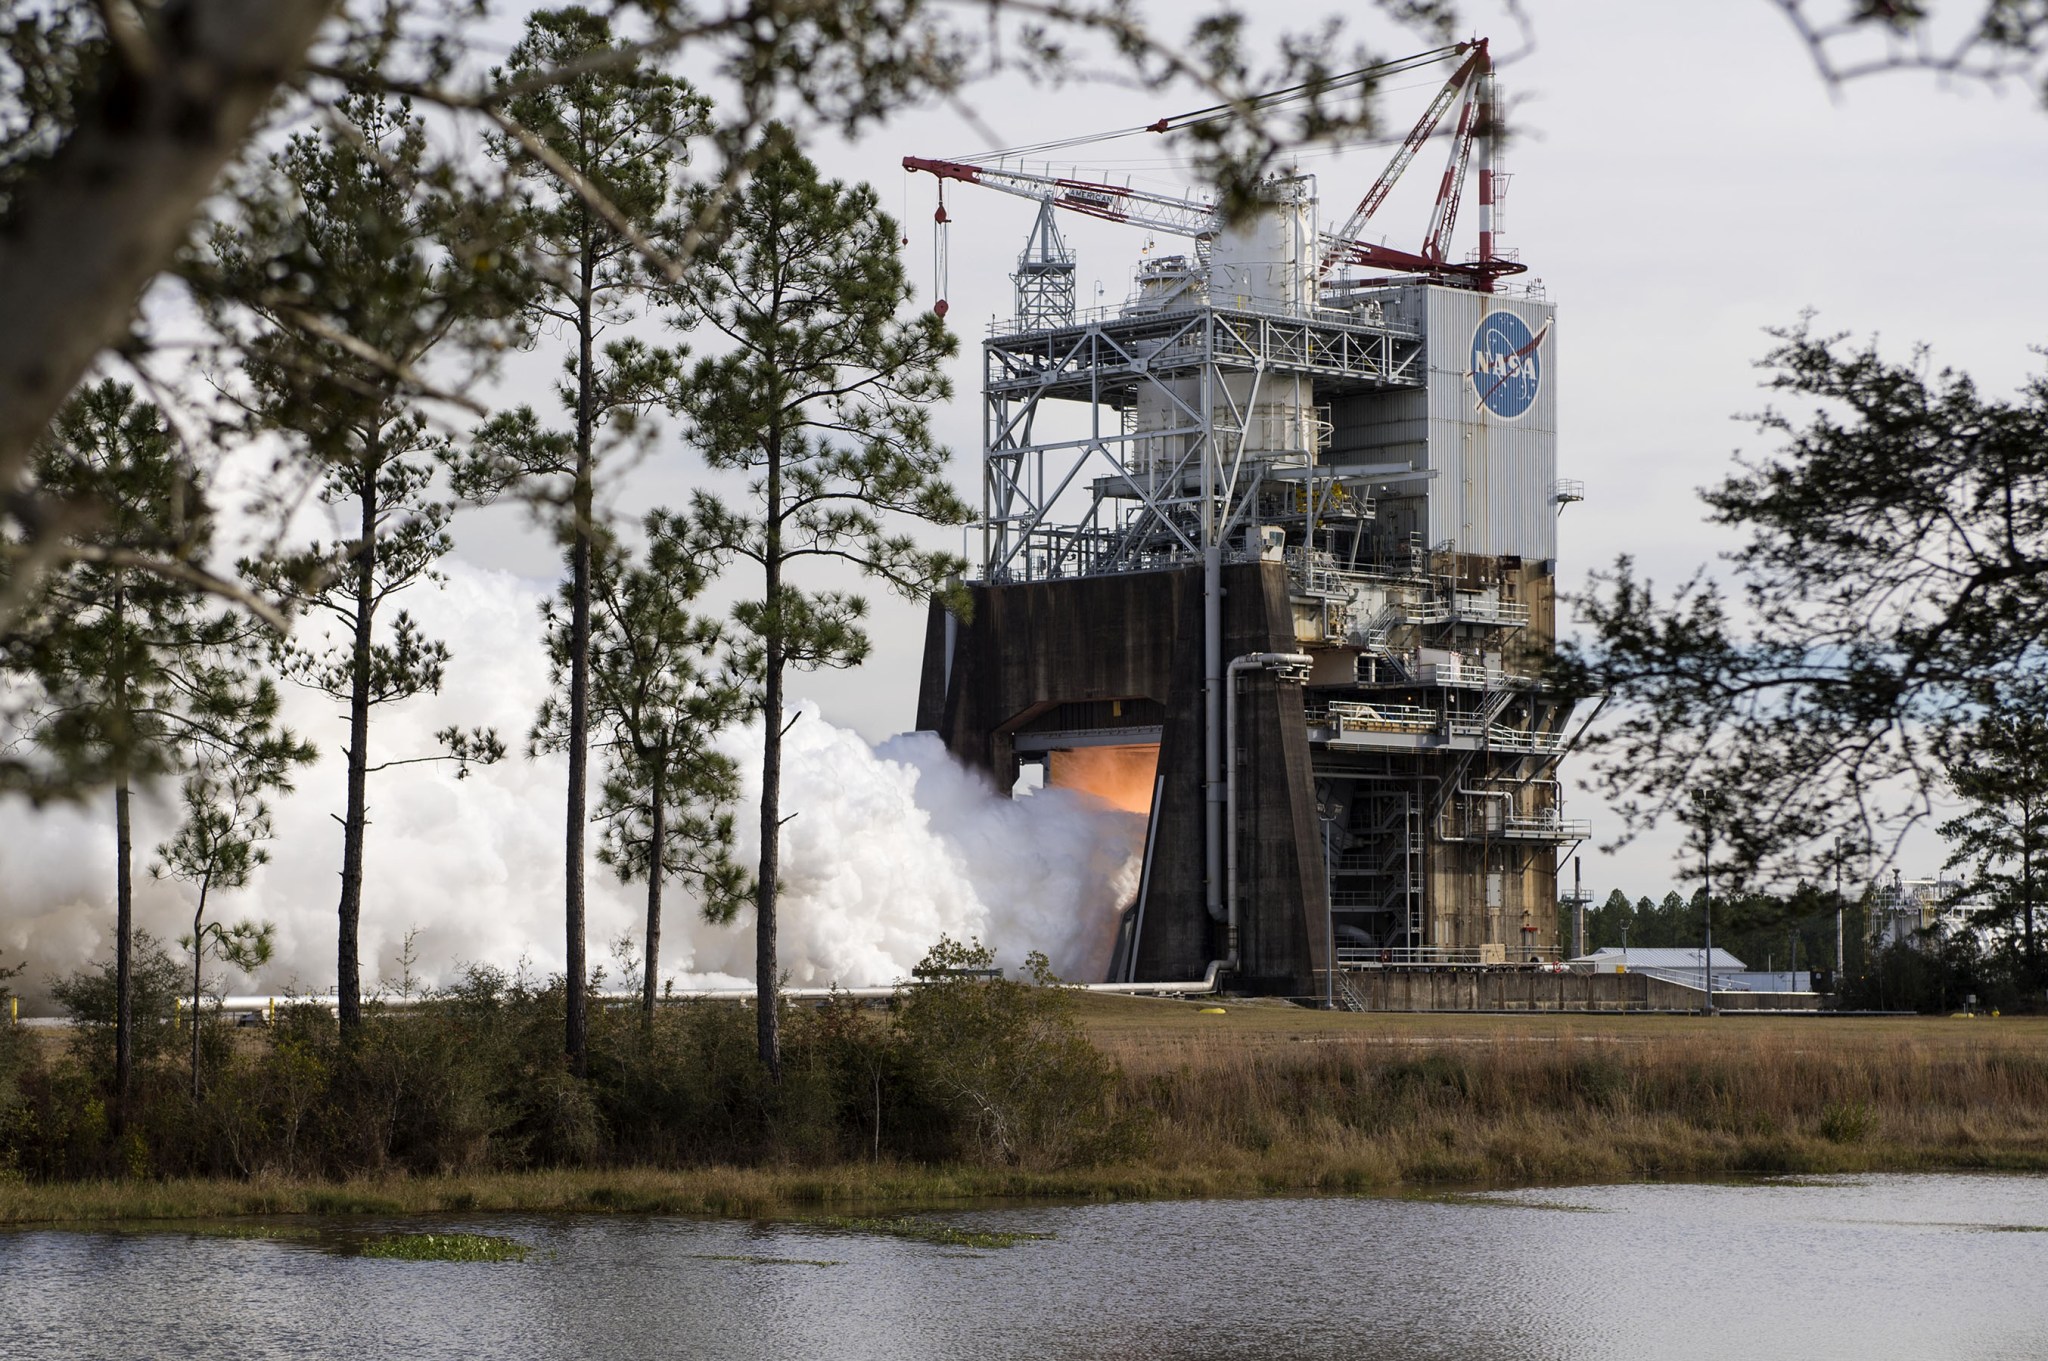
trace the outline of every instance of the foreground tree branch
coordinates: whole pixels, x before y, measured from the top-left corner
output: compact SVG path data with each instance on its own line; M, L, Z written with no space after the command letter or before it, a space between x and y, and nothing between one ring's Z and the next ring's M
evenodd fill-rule
M298 69L333 0L170 0L149 27L146 63L127 60L105 73L92 97L80 106L78 123L35 178L34 192L17 195L0 227L0 296L15 324L0 329L0 489L19 487L32 446L101 353L123 341L140 294L186 240L199 209L279 88ZM121 51L146 40L130 31Z

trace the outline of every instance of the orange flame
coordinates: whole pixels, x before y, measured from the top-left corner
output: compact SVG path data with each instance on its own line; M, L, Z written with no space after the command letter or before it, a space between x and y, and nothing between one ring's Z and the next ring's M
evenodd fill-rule
M1096 796L1121 810L1148 816L1151 810L1160 750L1157 744L1081 748L1051 751L1047 776L1048 786L1078 789Z

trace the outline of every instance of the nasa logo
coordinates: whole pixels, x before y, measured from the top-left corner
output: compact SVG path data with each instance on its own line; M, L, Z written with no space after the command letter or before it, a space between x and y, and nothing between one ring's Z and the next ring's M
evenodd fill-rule
M1524 320L1512 312L1496 311L1483 316L1472 337L1470 378L1477 399L1475 404L1503 419L1514 420L1526 414L1536 399L1542 376L1540 345L1548 326L1533 335Z

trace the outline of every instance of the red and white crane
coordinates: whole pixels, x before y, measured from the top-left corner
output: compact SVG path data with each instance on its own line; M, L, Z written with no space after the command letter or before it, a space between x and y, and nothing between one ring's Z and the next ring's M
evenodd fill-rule
M1497 124L1492 62L1486 38L1424 54L1401 65L1458 57L1460 62L1343 226L1325 234L1316 273L1319 280L1343 264L1425 275L1489 293L1499 277L1524 271L1525 266L1496 254L1494 216L1497 182L1494 166ZM906 171L931 173L942 182L953 181L997 190L1089 216L1199 240L1212 239L1224 226L1216 205L1198 194L1181 197L1139 190L1095 177L1039 175L997 164L906 156L901 163ZM1425 143L1434 135L1454 105L1459 111L1449 139L1449 154L1426 234L1418 251L1406 251L1360 239L1372 218ZM1446 257L1476 150L1479 182L1479 247L1474 260L1453 262ZM1207 109L1200 114L1160 120L1141 131L1167 133L1197 117L1214 117L1217 111ZM948 222L942 200L936 220L943 235Z

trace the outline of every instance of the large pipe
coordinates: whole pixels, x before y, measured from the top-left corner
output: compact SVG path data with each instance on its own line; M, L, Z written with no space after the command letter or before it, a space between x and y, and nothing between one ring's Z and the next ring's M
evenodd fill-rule
M1223 704L1221 548L1213 543L1205 549L1203 561L1204 621L1204 751L1205 905L1212 920L1224 920L1224 843L1225 799L1222 748L1224 743Z
M1073 989L1124 995L1191 995L1215 992L1221 971L1231 966L1225 960L1211 961L1202 979L1170 981L1064 984ZM268 1019L279 1006L314 1006L333 1011L338 1004L337 996L280 995L231 995L217 1003L207 998L207 1009L228 1012L262 1012ZM839 997L866 1000L888 999L918 984L908 981L884 986L825 988L811 987L783 988L778 995L792 1001L821 1001ZM757 995L756 988L675 989L662 993L660 1001L709 1000L752 1001ZM405 999L380 999L375 1005L388 1010L412 1010L437 1000L428 996ZM637 990L589 994L593 1001L639 1001L644 995ZM62 1018L20 1018L22 1024Z
M1220 969L1237 969L1240 961L1240 921L1238 899L1237 772L1237 700L1238 678L1245 671L1299 669L1303 680L1313 660L1305 654L1261 652L1242 655L1228 663L1225 691L1225 796L1224 809L1226 957L1209 965L1212 977Z

